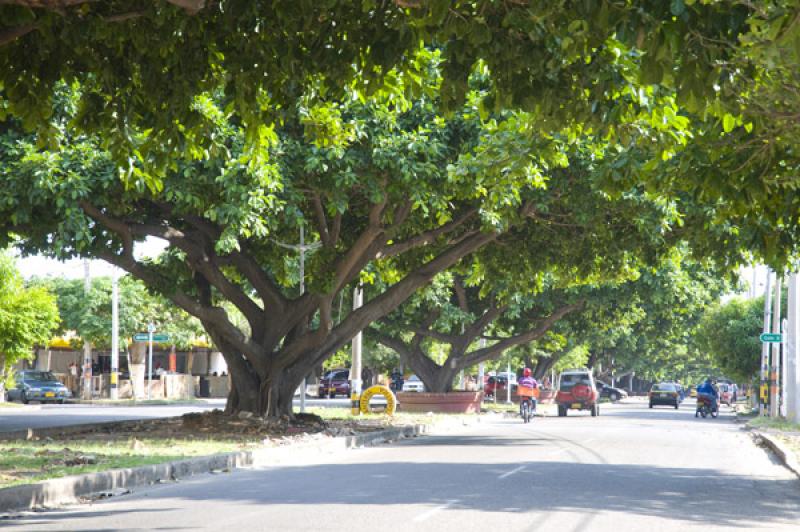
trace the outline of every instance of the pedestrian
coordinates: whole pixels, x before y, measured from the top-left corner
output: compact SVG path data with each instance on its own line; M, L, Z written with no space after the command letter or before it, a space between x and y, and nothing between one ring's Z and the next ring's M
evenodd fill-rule
M401 392L403 387L403 377L402 373L400 373L399 369L395 368L392 373L390 377L392 382L391 389L396 392Z

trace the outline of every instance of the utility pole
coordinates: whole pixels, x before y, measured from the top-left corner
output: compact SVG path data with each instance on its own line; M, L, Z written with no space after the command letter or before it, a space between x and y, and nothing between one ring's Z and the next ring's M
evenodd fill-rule
M480 362L478 366L478 372L477 387L476 389L482 393L484 392L484 382L485 366L484 362ZM486 339L481 337L480 342L480 349L485 349L486 345ZM480 414L480 409L478 409L478 413Z
M511 364L510 366L511 358L510 351L507 362L507 395L506 404L512 404L511 397Z
M768 415L769 393L769 354L770 346L765 341L762 345L762 351L760 375L760 387L759 391L760 401L760 406L759 411L762 416ZM771 285L772 273L770 269L767 270L764 299L764 310L763 333L770 333L771 311Z
M155 325L152 323L148 323L148 341L149 345L148 354L148 376L147 395L147 399L150 400L151 399L152 377L152 369L153 363L152 359L153 355L153 334L155 331Z
M769 378L770 384L770 407L769 409L771 417L778 417L779 413L779 388L780 356L780 343L776 342L772 344L771 366ZM781 297L782 279L778 272L776 274L775 289L773 299L772 333L776 334L780 334L781 308Z
M90 341L84 338L84 342L83 347L84 351L83 364L83 381L82 398L85 400L92 400L92 347ZM84 267L84 293L87 300L90 296L91 285L90 270L90 265L88 259L84 259L83 263Z
M798 273L791 273L788 282L788 302L786 332L786 363L784 377L784 381L786 416L789 421L797 423L800 410L800 398L798 394L800 387L800 367L798 367L798 334L800 330L798 319L799 302L798 297Z
M110 395L110 400L118 400L119 396L118 391L119 349L119 307L118 302L119 298L118 279L118 271L115 266L112 271L112 335L111 358Z
M300 255L300 293L301 297L305 293L304 276L305 251L312 250L319 248L321 246L321 242L316 242L309 245L305 245L304 236L304 226L300 224L300 241L299 245L286 244L281 242L275 241L276 244L284 248L299 251ZM301 395L301 404L300 406L301 412L305 412L305 394L307 382L307 376L303 376Z
M304 226L300 224L300 297L304 294L305 290L304 279L304 266L305 258L304 235ZM300 412L304 414L305 410L307 379L304 375L301 386L300 401Z
M780 369L778 382L779 400L779 415L785 418L787 415L786 393L787 373L787 365L788 339L787 337L788 321L785 317L781 321L781 342L779 343L780 347Z
M360 415L359 399L361 392L361 370L362 363L361 359L362 351L362 334L360 330L352 340L352 359L350 375L351 389L351 407L353 415ZM354 290L353 310L355 311L363 305L363 290L360 284Z

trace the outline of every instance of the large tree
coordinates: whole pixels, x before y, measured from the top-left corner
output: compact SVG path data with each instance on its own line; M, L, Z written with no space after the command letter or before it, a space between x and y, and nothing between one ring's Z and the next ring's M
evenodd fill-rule
M763 314L764 298L744 299L737 297L708 309L698 329L699 345L710 354L715 363L726 376L747 383L756 376L759 370L762 344L759 340L759 335L763 329Z
M673 214L660 208L658 203L633 190L623 197L611 198L596 186L600 179L593 172L587 153L575 149L567 169L550 171L547 189L530 195L532 210L530 223L510 231L463 260L437 279L430 288L418 294L395 312L379 320L369 332L376 340L398 352L431 391L450 391L454 377L459 371L485 361L498 358L507 350L539 339L562 318L579 310L584 303L575 288L626 276L642 265L656 261L673 243L675 237L657 230L675 224ZM441 361L436 356L443 348L446 355Z
M546 78L547 108L528 113L488 110L487 101L499 92L490 60L474 66L465 105L449 116L437 95L447 88L450 50L416 50L403 69L385 73L397 89L367 93L349 87L346 100L318 101L325 84L315 86L283 108L283 122L271 138L271 150L253 151L246 113L236 113L236 94L224 89L196 100L193 109L203 117L207 154L195 146L159 137L155 129L124 128L133 138L175 147L159 180L148 179L145 149L126 152L131 163L120 168L95 138L76 136L71 124L85 116L80 107L92 86L62 87L50 136L26 137L12 120L4 124L0 175L6 195L0 209L3 234L21 233L26 251L101 257L125 269L199 319L226 357L235 386L228 407L277 414L290 412L292 394L303 376L370 323L388 314L432 278L478 249L507 236L519 247L559 224L558 213L536 208L554 169L568 164L567 153L578 143L598 165L607 158L611 182L620 167L637 169L659 149L677 150L688 141L687 122L663 87L639 87L641 51L607 34L589 59L571 51L574 40L559 44L564 77ZM671 220L684 216L689 222L681 230L688 237L713 240L717 229L746 235L783 228L753 224L735 228L707 224L717 212L714 201L686 213L667 196L655 201ZM387 289L338 321L333 319L334 304L343 289L388 271ZM301 226L317 247L306 263L306 292L297 296L298 267L286 246L295 243ZM159 261L139 262L133 252L135 242L149 236L164 239L171 247ZM246 318L246 330L236 325L221 304L228 300ZM647 148L634 160L624 156L642 141ZM42 148L53 136L62 146L51 150ZM182 134L193 135L192 128L172 123ZM674 234L668 226L653 235ZM682 10L678 26L690 15ZM611 200L636 187L627 186ZM740 250L731 238L729 249Z

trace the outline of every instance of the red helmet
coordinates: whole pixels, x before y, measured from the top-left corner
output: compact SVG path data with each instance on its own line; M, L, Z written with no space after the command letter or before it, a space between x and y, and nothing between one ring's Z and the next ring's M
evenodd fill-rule
M523 376L526 377L530 377L531 375L531 369L529 368L524 368L523 372Z

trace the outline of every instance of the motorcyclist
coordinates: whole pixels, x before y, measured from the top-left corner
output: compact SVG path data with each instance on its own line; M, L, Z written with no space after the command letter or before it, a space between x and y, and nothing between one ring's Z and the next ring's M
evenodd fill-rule
M708 377L702 384L698 386L697 391L698 398L702 395L709 396L712 400L712 410L717 410L718 398L718 393L717 389L713 385L711 377Z
M530 368L523 368L523 377L519 379L518 384L517 382L518 387L524 387L528 388L537 389L538 387L538 383L532 376ZM532 397L527 397L531 402L531 407L532 411L536 411L537 402L535 397L531 396ZM522 415L522 399L520 402L520 415Z

